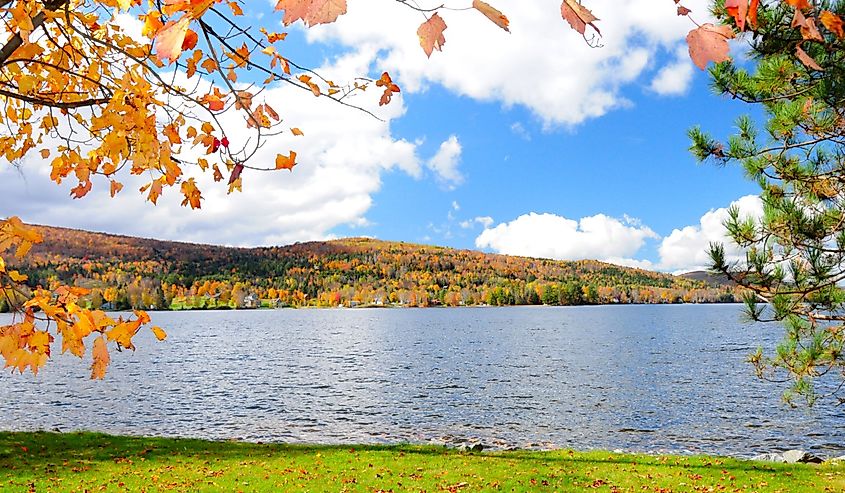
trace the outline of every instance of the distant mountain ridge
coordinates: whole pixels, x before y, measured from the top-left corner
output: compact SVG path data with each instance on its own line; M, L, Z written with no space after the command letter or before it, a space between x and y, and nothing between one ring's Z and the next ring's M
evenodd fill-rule
M733 301L733 287L712 287L699 280L587 260L565 261L510 256L433 246L359 238L299 243L280 247L237 248L141 238L37 225L45 240L34 247L20 267L30 278L30 284L50 285L62 282L92 289L89 304L111 308L232 308L266 306L326 306L397 305L401 306L547 304L650 303Z

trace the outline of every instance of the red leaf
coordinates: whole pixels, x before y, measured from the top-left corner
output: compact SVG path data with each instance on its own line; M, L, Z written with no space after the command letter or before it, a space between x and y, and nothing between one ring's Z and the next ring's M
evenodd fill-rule
M239 163L237 163L234 167L231 174L228 184L230 185L236 181L240 176L244 168L243 164Z
M230 143L228 137L225 137L225 135L221 141L220 139L220 143L224 148L228 148Z
M707 23L689 32L686 39L689 47L690 56L696 66L704 71L709 61L719 63L730 59L729 54L729 47L727 41L735 37L733 30L728 26L723 25L717 26Z
M748 0L726 0L725 5L727 11L734 19L736 24L740 31L744 31L748 7Z

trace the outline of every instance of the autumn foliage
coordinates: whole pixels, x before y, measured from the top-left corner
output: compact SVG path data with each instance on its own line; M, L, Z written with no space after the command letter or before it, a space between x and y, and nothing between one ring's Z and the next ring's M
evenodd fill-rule
M338 104L353 106L347 98L375 86L380 105L389 104L401 88L387 72L376 79L363 76L351 81L334 82L295 62L284 45L288 33L242 23L247 3L239 0L165 0L157 3L138 0L0 0L0 14L4 21L0 51L1 95L4 105L0 118L0 153L11 164L33 155L45 160L55 183L71 181L73 198L83 198L96 186L107 186L111 196L122 193L127 174L145 177L140 193L153 204L170 189L182 195L182 206L200 210L205 199L196 179L206 172L230 192L239 191L250 172L293 170L298 164L296 149L284 149L271 163L254 162L255 152L277 134L300 136L304 133L262 97L264 89L279 84L293 85L309 97L329 98ZM7 366L35 372L49 358L52 340L60 337L63 351L84 355L86 343L93 348L93 377L102 377L107 365L107 343L132 349L132 336L150 320L140 311L131 320L111 319L103 313L82 308L77 301L87 293L80 287L21 288L26 276L6 268L0 256L0 282L6 302L20 313L19 321L0 330L0 343ZM740 33L758 30L758 10L765 8L758 0L720 0L715 7L726 10L734 21L723 25L701 24L692 30L687 39L693 61L700 67L728 60L728 41ZM793 25L802 36L793 53L807 68L819 69L807 47L823 38L822 30L843 37L843 21L835 12L818 9L806 0L784 0L794 11ZM335 22L353 7L344 0L278 0L274 6L283 27L299 22L308 27ZM412 2L398 2L424 18L416 32L422 52L429 57L446 46L449 15L467 15L441 7L423 8ZM594 47L600 34L597 16L578 0L561 0L560 18ZM3 223L0 250L3 256L12 249L21 257L39 237L13 217ZM495 27L510 32L512 27L506 14L482 0L467 1L466 9L489 20ZM141 37L128 35L118 20L128 14L142 23ZM239 133L222 124L239 114ZM696 15L675 0L679 16Z

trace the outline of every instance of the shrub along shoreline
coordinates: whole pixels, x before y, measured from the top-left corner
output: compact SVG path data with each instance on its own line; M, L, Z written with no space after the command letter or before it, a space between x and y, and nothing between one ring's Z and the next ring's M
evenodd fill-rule
M0 432L0 491L50 491L306 491L417 492L524 491L669 492L692 491L765 492L845 492L845 465L776 464L707 456L657 456L613 453L604 451L578 452L567 450L546 451L466 452L434 446L400 445L314 445L260 444L231 441L221 442L186 439L117 436L93 433Z

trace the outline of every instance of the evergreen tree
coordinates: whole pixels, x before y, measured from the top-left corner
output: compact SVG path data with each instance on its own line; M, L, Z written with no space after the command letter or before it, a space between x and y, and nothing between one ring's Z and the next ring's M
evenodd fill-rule
M744 101L765 112L766 124L758 125L748 116L737 120L738 133L722 143L696 128L690 131L693 152L700 160L712 160L719 164L740 163L748 176L760 185L764 214L760 217L743 217L735 207L726 223L728 237L739 247L711 244L712 267L748 289L747 312L753 320L784 322L785 338L772 353L760 350L749 358L761 378L789 377L794 384L783 395L788 402L800 395L810 404L823 394L845 400L835 394L845 379L845 358L842 353L845 340L845 167L845 54L841 18L845 11L842 1L818 1L794 7L784 2L760 3L757 21L744 36L750 43L751 63L722 62L710 70L716 92ZM721 21L737 28L732 14L718 0L714 11Z

